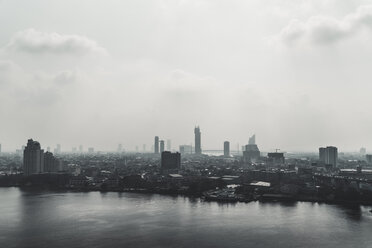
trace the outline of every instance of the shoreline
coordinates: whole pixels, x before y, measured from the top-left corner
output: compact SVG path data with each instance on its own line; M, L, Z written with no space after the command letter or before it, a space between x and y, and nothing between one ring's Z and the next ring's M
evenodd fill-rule
M249 200L238 200L238 199L231 201L206 199L203 194L197 193L193 194L189 193L169 192L160 191L144 189L119 189L113 190L90 189L86 190L82 189L60 188L47 187L29 186L0 186L0 188L18 188L21 190L46 190L54 192L68 192L75 193L82 192L80 193L95 192L106 193L110 192L123 193L151 194L165 195L172 196L182 196L189 197L198 198L204 201L210 202L225 203L248 203L253 201L264 202L262 203L269 202L304 202L324 204L335 205L355 205L372 207L372 202L364 201L333 200L313 199L306 199L300 196L290 197L280 198L282 197L270 198L264 198L260 196L256 198L249 198ZM281 194L273 194L278 196Z

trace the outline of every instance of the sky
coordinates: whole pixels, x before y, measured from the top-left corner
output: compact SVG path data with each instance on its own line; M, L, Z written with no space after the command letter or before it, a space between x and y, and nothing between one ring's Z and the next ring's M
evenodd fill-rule
M38 140L44 148L61 144L64 152L81 145L107 151L115 150L120 143L128 151L145 144L150 149L156 135L165 140L171 139L173 148L177 149L178 145L194 143L194 126L200 125L203 149L222 149L224 140L230 141L232 150L247 143L250 136L255 134L258 147L264 151L317 151L319 146L333 145L344 151L357 151L361 147L372 148L372 1L306 0L127 0L0 0L0 140L3 150L13 151L26 143L28 138Z

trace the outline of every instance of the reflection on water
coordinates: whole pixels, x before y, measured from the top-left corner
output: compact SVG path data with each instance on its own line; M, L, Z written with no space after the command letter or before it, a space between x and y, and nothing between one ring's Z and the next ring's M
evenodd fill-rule
M367 207L352 205L334 205L299 202L289 202L283 203L275 202L227 203L205 202L197 198L190 198L182 196L166 196L153 194L82 192L77 193L28 190L20 190L16 188L0 188L0 247L148 247L371 247L372 238L370 234L372 226L372 215Z

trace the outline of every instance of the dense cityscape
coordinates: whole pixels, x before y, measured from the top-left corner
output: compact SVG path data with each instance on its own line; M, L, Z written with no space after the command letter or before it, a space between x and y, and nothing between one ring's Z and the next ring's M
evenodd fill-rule
M273 152L261 152L256 142L256 135L251 136L247 144L236 151L230 150L230 141L221 142L222 151L202 151L201 132L200 127L194 127L195 145L180 145L178 152L171 148L171 140L164 141L155 136L152 151L146 152L143 145L143 151L126 152L120 143L116 152L95 152L93 147L84 152L82 146L65 153L59 144L51 153L49 146L46 152L38 141L31 139L21 149L14 152L0 152L0 186L6 187L37 188L52 190L134 192L187 195L200 197L207 201L231 202L270 201L302 201L339 203L352 202L362 204L372 204L372 155L367 154L366 148L361 148L359 153L340 153L335 146L319 147L319 153L286 153L277 151Z

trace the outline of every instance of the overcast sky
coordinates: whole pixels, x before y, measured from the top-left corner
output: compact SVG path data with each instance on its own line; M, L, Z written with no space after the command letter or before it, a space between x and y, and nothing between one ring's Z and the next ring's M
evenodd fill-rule
M145 143L150 150L155 134L162 139L171 139L174 149L180 144L193 144L195 124L201 126L203 149L222 149L224 140L229 140L233 149L247 143L249 136L256 133L259 149L269 151L279 148L285 151L317 151L319 146L334 145L345 151L355 151L364 146L372 150L372 1L308 0L148 0L62 0L0 0L0 142L5 150L13 150L25 144L29 137L38 140L44 148L60 143L65 151L81 144L86 148L92 146L99 150L114 150L120 142L129 151Z

